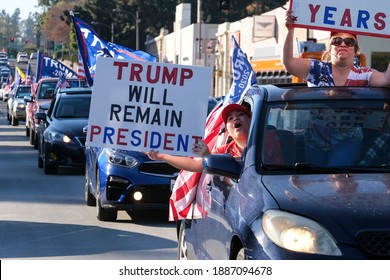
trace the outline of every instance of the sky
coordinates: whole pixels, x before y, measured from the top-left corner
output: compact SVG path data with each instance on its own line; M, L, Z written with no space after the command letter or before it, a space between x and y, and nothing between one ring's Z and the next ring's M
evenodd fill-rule
M40 12L40 10L35 7L38 3L38 0L0 0L0 11L4 10L10 15L14 14L15 9L19 8L21 13L22 14L20 16L22 20L27 19L29 12L30 12L34 13L35 11Z

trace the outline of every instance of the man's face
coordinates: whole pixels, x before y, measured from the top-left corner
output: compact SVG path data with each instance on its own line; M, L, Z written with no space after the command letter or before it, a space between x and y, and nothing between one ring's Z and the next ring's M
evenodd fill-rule
M248 136L249 129L250 123L250 117L245 112L238 110L236 110L231 112L228 116L226 120L226 128L230 136L235 140L236 140L243 137L246 139Z

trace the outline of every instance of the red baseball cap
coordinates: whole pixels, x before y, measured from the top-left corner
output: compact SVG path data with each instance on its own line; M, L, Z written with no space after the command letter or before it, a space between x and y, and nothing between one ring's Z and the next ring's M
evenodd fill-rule
M330 37L332 37L339 33L346 33L352 35L357 41L357 36L356 34L345 31L346 32L340 31L332 31Z
M233 103L234 104L230 104L225 107L222 112L222 118L225 124L226 124L227 120L228 117L231 112L236 111L236 110L241 111L245 113L249 116L251 116L251 112L249 111L247 107L244 106L239 104Z

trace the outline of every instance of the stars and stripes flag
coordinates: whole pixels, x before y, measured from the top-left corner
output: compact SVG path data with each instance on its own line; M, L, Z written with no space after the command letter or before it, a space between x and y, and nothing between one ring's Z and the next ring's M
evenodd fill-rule
M121 59L156 62L158 60L153 55L139 50L133 50L123 46L118 45L112 42L107 42L101 39L95 31L90 26L80 19L74 16L73 12L70 13L72 19L77 41L79 53L81 57L81 60L78 65L84 67L84 74L89 85L92 86L95 72L97 57L111 57Z
M206 120L206 127L204 140L211 151L220 141L219 135L226 138L226 135L222 135L220 132L224 125L221 115L223 108L228 104L240 102L249 88L256 83L256 76L249 62L233 36L232 35L233 45L234 45L232 59L233 82L229 91L225 97L224 102L212 110ZM203 213L201 204L196 202L197 191L197 187L201 182L203 177L202 173L192 172L181 170L173 188L169 203L169 220L173 221L185 219L193 219L202 218Z

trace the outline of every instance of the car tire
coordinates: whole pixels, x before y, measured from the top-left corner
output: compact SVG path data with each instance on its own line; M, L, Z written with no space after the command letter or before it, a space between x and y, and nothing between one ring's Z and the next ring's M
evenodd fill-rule
M182 222L180 226L178 238L178 260L188 260L188 255L187 244L185 240L186 232L186 222Z
M245 257L245 252L244 248L241 248L238 252L236 256L236 260L243 260L247 259Z
M56 174L58 171L58 166L54 165L49 163L48 159L48 155L47 148L44 146L47 144L43 144L44 148L44 150L42 154L44 155L43 161L43 165L44 173L48 175Z
M101 205L100 190L100 186L99 171L97 171L97 176L96 180L97 188L96 207L97 213L97 219L101 221L116 221L117 217L117 212L119 212L115 209L107 209L102 207Z
M25 129L25 133L28 138L30 134L30 130L29 127L26 126Z
M34 136L34 131L33 131L30 123L29 132L29 139L30 145L34 145L35 141Z
M89 179L88 175L87 168L85 168L85 202L87 206L96 206L96 200L92 193L90 192L89 187Z
M40 151L38 151L38 156L37 159L38 157L37 163L38 161L38 168L43 168L43 161L40 154Z

